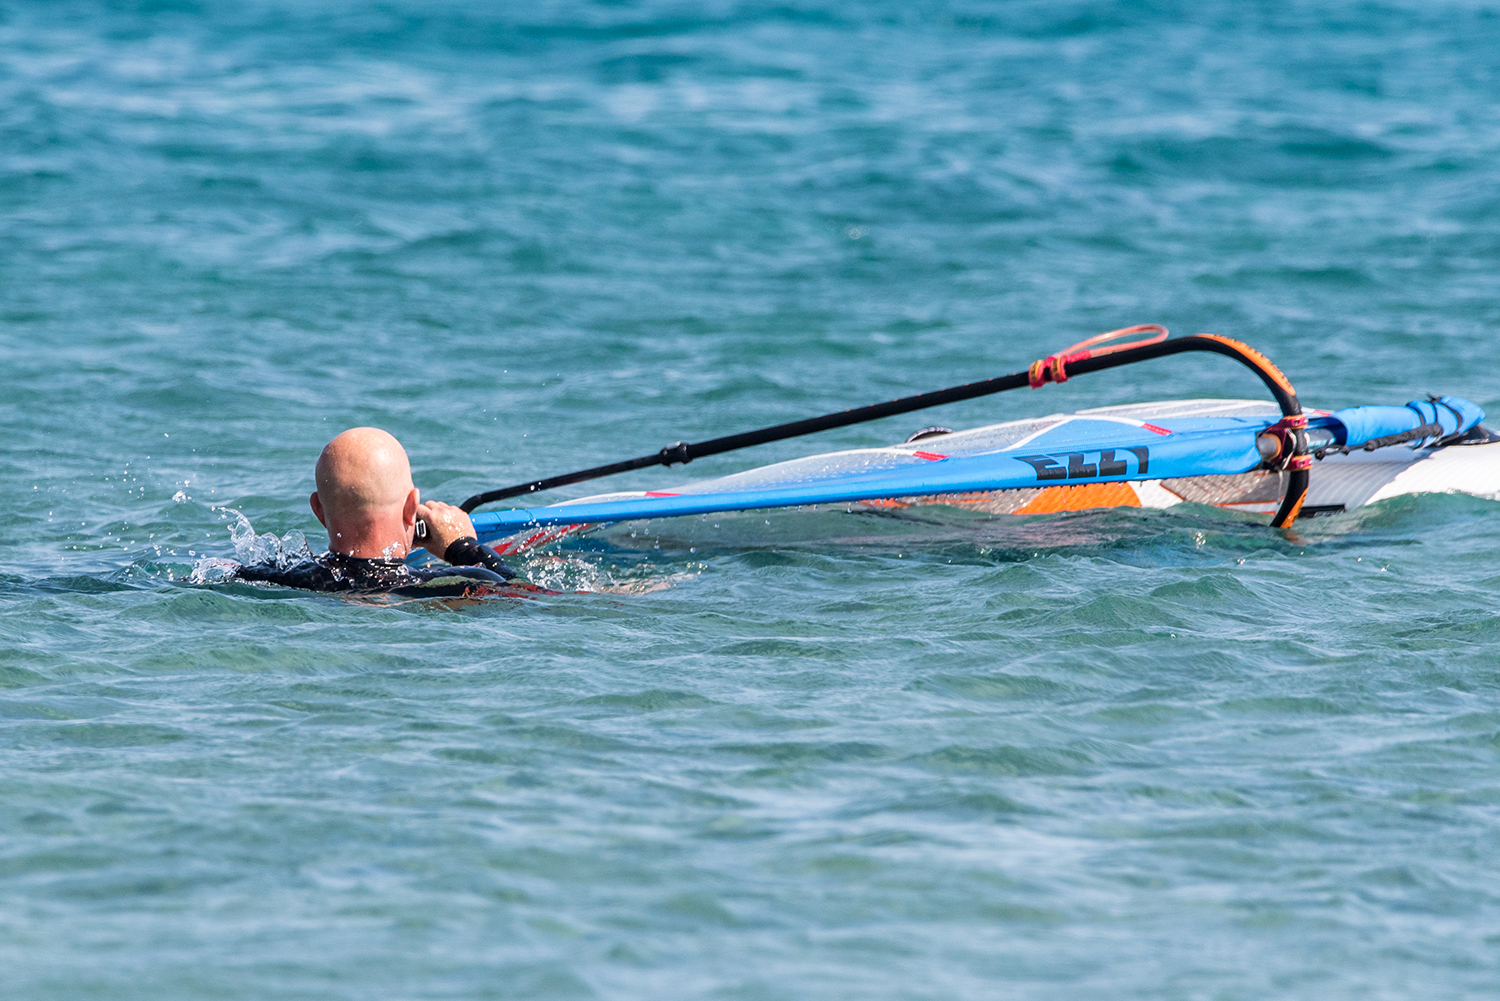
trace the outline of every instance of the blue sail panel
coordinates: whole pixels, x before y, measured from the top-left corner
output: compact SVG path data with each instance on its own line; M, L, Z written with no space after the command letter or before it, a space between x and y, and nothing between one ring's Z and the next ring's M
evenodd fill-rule
M909 462L893 468L792 485L745 490L670 493L475 514L472 518L482 538L491 538L528 528L858 501L895 497L1246 472L1262 462L1254 438L1267 422L1257 421L1250 426L1163 435L1144 431L1108 439L1070 432L1054 436L1042 435L1012 450L965 456L915 450Z
M1100 409L986 426L884 448L857 449L806 457L660 491L612 494L540 507L484 512L472 516L479 538L489 540L528 529L760 509L1027 488L1239 474L1262 465L1255 437L1281 417L1274 405L1255 401L1190 400ZM1412 429L1428 421L1441 424L1445 433L1468 429L1482 419L1484 411L1468 401L1447 397L1395 407L1358 407L1312 416L1309 425L1331 428L1350 445Z

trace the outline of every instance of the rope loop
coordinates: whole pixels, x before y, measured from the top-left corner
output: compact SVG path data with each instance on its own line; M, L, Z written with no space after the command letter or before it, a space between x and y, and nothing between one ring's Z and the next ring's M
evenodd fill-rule
M1166 327L1156 324L1141 324L1104 333L1077 343L1059 352L1033 362L1028 371L1028 383L1031 388L1036 389L1050 382L1061 384L1068 380L1067 365L1075 362L1161 342L1169 335ZM1120 338L1150 332L1152 336L1140 338L1136 340L1099 349L1092 349L1096 345Z

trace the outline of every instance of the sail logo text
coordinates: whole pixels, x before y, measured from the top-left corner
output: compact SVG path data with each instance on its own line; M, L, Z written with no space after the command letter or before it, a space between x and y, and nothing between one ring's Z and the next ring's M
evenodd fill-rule
M1107 449L1099 451L1017 456L1019 460L1030 464L1036 471L1038 481L1084 479L1129 475L1132 455L1136 466L1135 475L1144 476L1148 473L1149 451L1147 447L1131 447L1123 449Z

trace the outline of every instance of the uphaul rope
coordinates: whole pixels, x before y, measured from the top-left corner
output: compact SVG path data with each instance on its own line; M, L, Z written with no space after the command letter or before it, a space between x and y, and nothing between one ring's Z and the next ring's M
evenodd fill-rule
M477 494L459 505L469 512L486 503L657 465L668 466L704 457L1024 387L1039 388L1049 382L1062 383L1070 377L1188 352L1206 352L1224 355L1250 368L1268 388L1282 412L1283 420L1269 430L1281 444L1265 462L1269 468L1288 471L1288 488L1271 525L1285 528L1294 523L1309 486L1306 423L1295 390L1282 372L1263 355L1239 341L1213 334L1197 334L1168 340L1168 329L1154 323L1124 328L1096 336L1034 363L1025 371L839 412L694 443L676 442L652 454ZM1142 340L1100 348L1096 345L1138 334L1150 334ZM662 514L685 513L663 510Z

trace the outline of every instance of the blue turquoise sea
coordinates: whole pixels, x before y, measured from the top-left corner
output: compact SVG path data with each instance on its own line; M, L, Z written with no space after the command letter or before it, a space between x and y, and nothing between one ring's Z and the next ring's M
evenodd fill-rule
M1449 495L1412 496L1304 524L1294 536L1196 507L953 522L939 532L842 531L794 544L776 526L698 551L581 541L525 557L519 568L562 593L523 601L372 603L236 584L193 584L200 562L320 537L306 502L317 450L341 428L374 423L406 443L423 493L453 502L481 489L1010 371L1095 332L1146 321L1243 338L1279 362L1310 406L1335 407L1452 392L1500 412L1500 10L1477 0L1145 3L773 0L495 3L451 0L3 0L0 4L0 733L0 995L22 999L1377 999L1495 997L1500 984L1500 503ZM1108 403L1263 392L1223 360L1188 357L695 462L688 473L712 476L816 451L898 441L927 422L959 427ZM679 482L659 468L557 495Z

